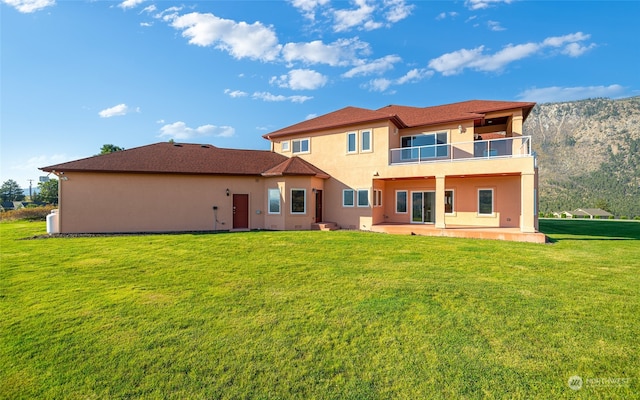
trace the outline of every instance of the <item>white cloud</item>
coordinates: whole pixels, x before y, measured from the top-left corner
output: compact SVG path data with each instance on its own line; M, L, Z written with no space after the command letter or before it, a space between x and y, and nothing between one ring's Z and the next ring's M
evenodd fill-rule
M576 57L580 56L596 46L595 43L591 43L590 45L586 46L584 46L578 43L571 43L566 45L562 51L562 53L571 57Z
M133 111L140 112L140 108L139 107L132 111L126 104L123 103L103 110L98 113L100 117L104 118L108 118L116 116L122 116L127 114Z
M342 76L346 78L350 78L358 76L365 76L375 74L379 74L387 71L393 69L395 63L401 62L402 60L399 56L395 55L389 55L382 58L368 62L364 63L361 65L357 66L346 72Z
M80 156L69 156L65 154L54 154L52 155L43 155L31 157L25 161L23 161L16 165L10 167L11 170L36 170L42 167L63 163L69 161L76 159L84 158Z
M137 7L137 6L145 1L146 0L126 0L121 3L117 6L123 9L129 9Z
M291 96L275 95L268 92L256 92L251 96L255 99L262 100L268 102L278 102L289 101L293 103L303 103L309 100L313 99L313 97L307 96Z
M324 86L327 82L328 78L317 71L306 69L296 69L288 72L288 74L277 77L272 77L270 83L278 85L279 87L288 88L294 90L314 90Z
M160 19L166 22L170 22L174 20L174 19L178 17L178 13L184 8L182 6L178 7L179 6L172 6L154 15L153 17L157 19Z
M332 25L335 32L343 32L351 29L368 30L366 31L387 27L408 17L416 6L408 5L406 0L350 0L352 7L345 9L339 9L335 5L341 5L347 2L334 2L333 4L328 0L289 0L289 3L301 13L304 17L313 22L319 17L323 17L327 19L326 23Z
M505 3L508 4L512 2L512 0L465 0L465 4L469 9L473 10L484 9L488 8L493 5L501 3Z
M503 27L502 27L500 23L500 22L490 20L487 24L490 30L493 31L503 31L507 29Z
M448 17L454 18L454 17L458 16L458 13L456 12L442 12L436 16L436 20L443 20L447 18Z
M319 115L315 113L311 113L313 114L308 114L305 118L305 120L309 120L317 117Z
M384 3L387 6L388 10L385 15L386 20L392 23L395 23L407 18L415 7L414 5L407 5L405 0L385 0Z
M247 93L242 91L236 90L225 89L224 92L226 94L233 98L245 97L249 94Z
M403 76L394 80L383 78L374 79L363 85L366 88L371 91L378 92L386 92L391 86L395 86L418 82L431 77L434 73L433 71L426 69L412 69Z
M22 13L30 13L52 6L56 4L56 0L1 0L6 4L13 7L18 11Z
M157 9L157 7L156 6L152 4L144 8L141 12L142 13L152 13L156 11Z
M341 39L329 44L325 44L320 40L304 43L286 43L282 49L282 53L285 61L289 63L299 61L309 65L318 64L324 64L332 66L341 66L352 65L357 62L358 58L370 54L370 48L369 44L361 41L357 37L350 39Z
M550 37L539 43L528 43L515 45L510 44L494 54L486 54L484 45L471 49L463 49L448 53L429 61L428 66L446 76L458 74L467 68L487 72L501 71L509 64L541 52L548 48L561 48L561 54L577 57L595 46L595 44L586 45L579 43L589 39L590 35L579 32L572 34L556 37Z
M228 126L217 126L208 124L193 128L188 127L184 122L179 121L174 123L165 125L160 128L161 133L158 137L169 137L175 139L179 139L183 140L187 139L191 139L199 137L231 137L235 135L235 128Z
M210 13L200 13L195 12L174 17L170 25L176 29L181 30L183 37L189 38L189 43L203 47L212 46L227 52L237 59L247 58L265 61L274 61L279 54L281 46L273 29L258 22L251 24L220 18Z
M142 22L141 21L140 26L145 27L150 27L154 24L146 22Z
M307 18L311 20L315 20L315 12L318 7L327 5L329 2L329 0L290 0L291 5L296 8Z
M357 8L344 10L333 10L334 28L334 32L343 32L354 28L367 31L378 29L400 21L408 17L411 13L414 7L413 5L407 5L405 0L384 0L382 3L369 0L351 0Z
M526 90L518 95L517 98L522 101L528 101L544 103L551 102L557 102L577 100L600 97L623 97L625 90L623 86L617 84L613 84L608 86L565 87L558 87L558 86L543 88L535 88Z

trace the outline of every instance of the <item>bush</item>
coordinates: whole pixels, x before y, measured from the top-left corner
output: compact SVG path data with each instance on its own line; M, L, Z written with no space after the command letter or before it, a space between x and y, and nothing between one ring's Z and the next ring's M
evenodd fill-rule
M31 207L27 207L21 208L17 210L11 210L0 213L0 220L5 221L19 220L38 221L42 221L46 220L46 216L51 212L51 210L58 208L49 204L49 206Z
M627 220L628 218L629 217L622 215L624 216L620 216L620 219L623 220Z
M636 216L632 219L637 220L639 220L640 222L640 216Z
M616 218L612 215L611 215L607 218L609 219L613 219Z

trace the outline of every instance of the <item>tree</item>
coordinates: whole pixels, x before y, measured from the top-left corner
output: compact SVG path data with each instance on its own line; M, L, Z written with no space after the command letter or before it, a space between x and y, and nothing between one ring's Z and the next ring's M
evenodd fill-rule
M39 201L51 204L58 204L58 179L52 179L46 182L38 182L39 192L40 192L38 197Z
M117 151L121 151L125 150L124 148L110 144L105 144L101 147L99 155L107 154L112 153Z
M2 201L21 201L25 199L25 196L23 191L15 180L10 179L5 181L0 188L0 197Z

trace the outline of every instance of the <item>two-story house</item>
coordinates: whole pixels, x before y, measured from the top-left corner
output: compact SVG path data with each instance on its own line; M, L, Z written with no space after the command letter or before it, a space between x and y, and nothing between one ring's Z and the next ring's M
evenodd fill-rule
M42 168L60 177L60 206L56 228L60 232L113 232L226 230L243 229L300 230L317 228L321 222L332 222L341 228L449 236L485 237L543 242L545 236L537 232L537 169L530 138L522 134L523 124L535 103L476 100L433 107L388 106L376 110L348 107L263 135L271 144L271 151L223 149L208 145L161 143Z

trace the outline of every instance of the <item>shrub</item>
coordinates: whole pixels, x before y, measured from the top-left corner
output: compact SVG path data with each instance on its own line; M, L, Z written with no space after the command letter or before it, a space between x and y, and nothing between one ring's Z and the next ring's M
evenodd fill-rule
M611 215L607 218L609 219L613 219L616 218L612 215Z
M0 213L0 220L7 221L18 220L41 221L46 220L46 217L51 211L57 207L49 205L50 206L30 207L25 207L15 210L11 210Z
M622 215L624 216L620 216L620 219L623 220L627 220L628 218L629 217Z
M636 220L640 220L640 216L636 216L632 219Z

